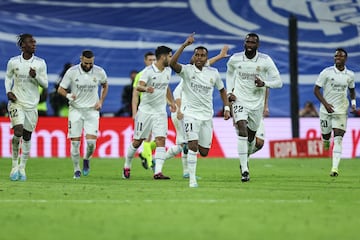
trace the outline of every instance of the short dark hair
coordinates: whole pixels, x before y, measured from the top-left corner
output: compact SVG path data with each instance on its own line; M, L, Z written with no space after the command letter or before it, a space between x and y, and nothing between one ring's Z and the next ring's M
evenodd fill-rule
M21 48L22 48L22 44L24 43L25 39L29 38L33 38L33 35L32 35L28 33L22 33L24 34L19 34L17 37L17 46Z
M202 46L199 46L194 49L194 54L196 50L205 50L207 55L208 53L208 49L206 47Z
M159 59L161 55L168 55L171 51L172 53L172 49L166 46L160 46L156 48L155 53L156 59Z
M145 59L149 56L151 56L155 55L153 52L149 51L144 54L144 59Z
M94 57L94 55L92 51L90 50L83 50L82 55L83 57L90 58Z
M259 36L255 33L248 33L245 38L246 39L248 37L253 37L257 38L257 43L261 42L260 41L260 40Z
M133 73L137 74L138 72L138 71L134 69L130 71L130 75L135 74Z
M342 48L337 48L335 52L338 51L340 51L344 53L347 58L348 54L346 50Z

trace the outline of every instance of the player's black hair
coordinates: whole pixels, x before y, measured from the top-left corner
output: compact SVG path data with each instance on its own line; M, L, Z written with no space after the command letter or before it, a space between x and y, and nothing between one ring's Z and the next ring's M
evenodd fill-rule
M205 50L207 55L208 53L208 49L206 47L202 46L199 46L194 49L194 54L196 50Z
M22 33L24 34L19 34L17 37L17 46L21 49L22 47L23 42L24 44L25 39L29 38L33 38L33 36L31 34L27 33Z
M346 50L342 48L337 48L336 51L340 51L344 53L347 58L348 54Z
M159 46L155 51L156 60L157 59L159 59L161 55L168 55L171 51L172 53L172 49L166 46Z
M155 55L153 52L149 51L144 54L144 59L145 59L149 56L151 56Z
M90 50L85 50L82 52L82 56L87 58L91 58L95 56L94 55L92 51Z
M261 42L260 41L260 40L259 36L255 33L249 33L247 34L245 39L249 37L253 37L257 38L257 43Z

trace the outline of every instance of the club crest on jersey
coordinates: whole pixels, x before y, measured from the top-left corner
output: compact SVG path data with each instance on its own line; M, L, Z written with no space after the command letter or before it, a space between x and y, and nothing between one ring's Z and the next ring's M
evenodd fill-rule
M257 72L261 72L261 70L260 66L257 66L256 70Z
M212 84L214 84L214 81L212 77L210 80L211 85Z
M95 83L97 82L96 77L93 78L93 79L94 84Z

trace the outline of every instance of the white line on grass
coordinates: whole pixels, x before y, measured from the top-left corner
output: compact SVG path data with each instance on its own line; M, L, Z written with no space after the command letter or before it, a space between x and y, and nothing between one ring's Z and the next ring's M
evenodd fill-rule
M0 204L13 203L75 203L82 204L105 203L111 203L115 204L137 202L155 203L168 202L172 202L179 203L184 202L189 203L187 202L194 203L207 203L211 204L222 203L229 203L233 202L238 203L270 203L285 204L290 203L296 204L301 203L306 204L315 202L313 200L291 199L231 199L227 200L221 199L195 199L191 200L169 199L160 200L156 199L134 200L130 200L126 199L122 200L98 199L86 200L88 199L77 199L61 200L53 199L55 200L39 199L4 199L0 200Z

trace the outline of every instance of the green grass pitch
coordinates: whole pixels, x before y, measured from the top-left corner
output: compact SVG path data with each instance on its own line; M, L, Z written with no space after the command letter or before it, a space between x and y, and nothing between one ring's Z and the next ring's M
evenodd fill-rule
M331 159L252 159L250 163L251 182L241 184L239 170L239 160L232 159L199 158L197 173L203 178L198 181L200 188L192 189L188 187L188 181L182 178L181 159L171 159L165 163L164 174L173 177L168 181L156 181L152 179L152 171L142 169L139 158L134 159L130 180L120 179L124 159L92 159L90 176L75 181L72 177L72 162L68 159L31 159L27 162L27 182L10 182L9 177L11 159L0 159L0 240L31 239L41 240L50 239L131 239L135 240L154 239L178 240L189 239L264 239L268 240L275 239L358 239L360 220L360 159L343 159L340 165L339 178L330 178Z

